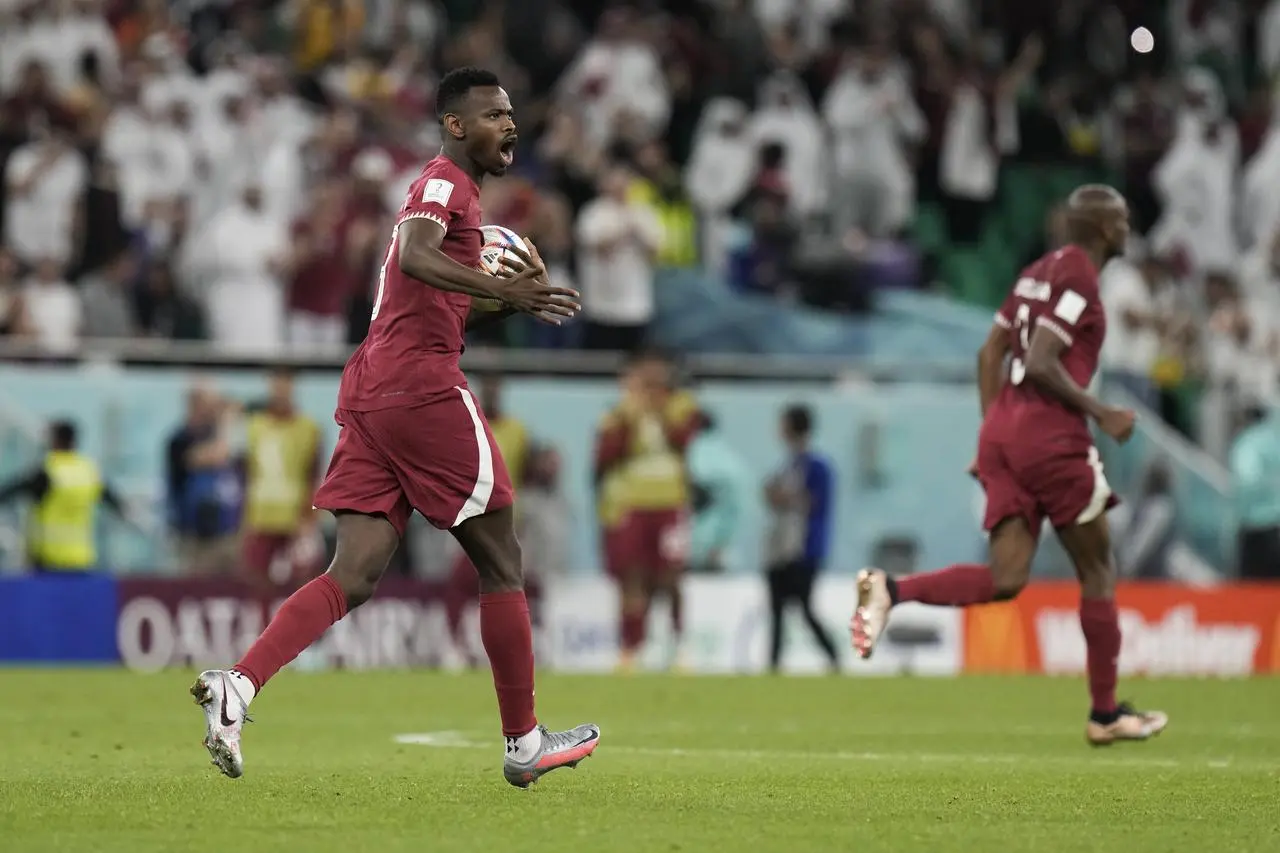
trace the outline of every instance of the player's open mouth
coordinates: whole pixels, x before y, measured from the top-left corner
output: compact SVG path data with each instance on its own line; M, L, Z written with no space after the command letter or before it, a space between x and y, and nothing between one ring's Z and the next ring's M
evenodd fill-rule
M505 166L509 166L513 162L514 156L514 150L519 137L511 136L504 140L501 144L499 149L500 157Z

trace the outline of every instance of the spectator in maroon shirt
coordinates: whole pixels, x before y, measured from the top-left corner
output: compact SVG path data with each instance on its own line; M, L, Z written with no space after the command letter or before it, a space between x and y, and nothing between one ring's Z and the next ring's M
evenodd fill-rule
M293 257L292 274L288 284L288 336L291 347L331 347L343 344L346 338L348 301L360 286L360 256L372 240L372 233L362 235L359 230L344 226L343 196L340 182L332 181L320 186L313 194L306 216L294 223L291 234Z

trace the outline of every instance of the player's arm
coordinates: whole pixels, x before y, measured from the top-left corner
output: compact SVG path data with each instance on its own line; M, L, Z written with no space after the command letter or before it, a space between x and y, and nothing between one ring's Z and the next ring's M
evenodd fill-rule
M42 469L37 469L30 472L30 473L0 487L0 505L21 497L25 497L35 502L40 501L51 486L47 472Z
M629 436L627 420L612 412L601 425L597 435L593 470L595 483L599 484L612 469L625 458Z
M548 322L559 323L559 318L574 317L579 307L576 301L578 293L570 289L553 286L547 281L545 268L528 254L512 246L508 251L518 256L523 265L503 259L508 268L506 273L496 276L465 266L448 257L441 249L446 231L441 219L434 215L419 215L403 219L399 227L397 261L402 272L426 285L445 291L461 293L474 297L499 300L519 312L532 314Z
M115 489L109 485L105 485L101 494L103 504L110 510L122 519L128 517L128 507L125 501Z
M668 417L664 419L663 427L669 446L676 451L683 453L698 431L697 405L691 396L683 392L676 392L671 403L668 404Z
M482 303L478 301L472 305L465 323L465 331L470 332L477 328L487 326L507 318L519 312L515 309L498 302L488 302Z
M459 263L448 257L441 249L446 230L434 217L416 216L402 220L399 227L397 259L400 269L410 277L436 289L490 299L500 299L503 280Z
M1100 420L1108 410L1107 406L1079 386L1067 371L1060 359L1068 344L1058 335L1043 325L1037 325L1032 335L1026 358L1026 378L1073 408L1096 420Z
M986 340L979 350L977 358L977 373L981 412L984 417L1003 384L1005 373L1005 359L1011 347L1008 330L997 322L992 327Z
M139 532L146 532L149 524L116 489L108 485L103 488L101 497L104 505L116 515L119 519Z

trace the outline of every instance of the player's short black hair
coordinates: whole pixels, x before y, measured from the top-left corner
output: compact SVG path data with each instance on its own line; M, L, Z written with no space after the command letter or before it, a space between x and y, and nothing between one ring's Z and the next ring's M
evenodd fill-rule
M460 67L452 70L445 74L437 86L436 101L436 117L442 122L446 114L455 112L472 88L483 87L497 87L501 85L498 76L490 71L473 67Z
M803 438L808 437L811 433L813 425L813 417L811 409L807 405L799 404L793 404L784 409L783 418L788 430L795 436Z
M50 440L53 448L61 450L69 450L75 448L77 441L77 426L70 420L63 419L54 421L50 425Z

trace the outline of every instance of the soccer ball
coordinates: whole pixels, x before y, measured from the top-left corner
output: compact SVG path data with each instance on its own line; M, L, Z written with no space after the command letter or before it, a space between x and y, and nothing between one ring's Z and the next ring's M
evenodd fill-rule
M515 246L528 253L528 246L519 235L507 228L495 225L482 226L482 246L480 254L481 268L490 275L497 275L508 269L501 261L504 256L517 263L522 263L515 253L508 251L508 247Z

